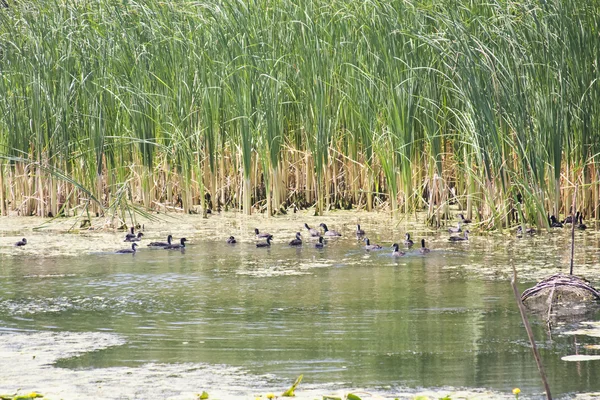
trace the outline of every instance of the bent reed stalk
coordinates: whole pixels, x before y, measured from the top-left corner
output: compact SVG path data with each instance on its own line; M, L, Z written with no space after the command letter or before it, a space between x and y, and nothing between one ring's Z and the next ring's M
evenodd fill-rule
M598 57L600 53L598 1L552 0L540 2L428 0L399 2L334 0L184 1L61 1L15 2L0 10L0 197L2 215L16 210L23 215L54 215L143 206L148 209L193 211L195 205L277 213L288 207L316 207L317 214L332 208L378 208L407 213L426 208L431 223L440 224L451 202L489 229L517 224L519 203L529 224L546 225L546 212L568 214L573 206L588 218L598 218L600 187L600 107ZM569 204L576 182L580 183L577 205Z

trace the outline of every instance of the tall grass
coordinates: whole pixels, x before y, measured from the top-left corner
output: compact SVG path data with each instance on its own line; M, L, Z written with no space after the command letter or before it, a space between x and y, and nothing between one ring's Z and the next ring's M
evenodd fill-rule
M196 205L275 213L289 206L316 206L317 214L331 208L367 207L406 212L427 208L432 224L448 216L451 201L492 229L515 224L520 206L529 222L546 225L546 212L568 214L575 184L580 182L577 209L597 219L600 193L600 109L598 57L600 53L598 1L551 0L542 2L428 0L414 1L287 0L223 1L69 1L12 3L0 13L0 211L40 215L91 212L120 214L132 204L162 210L179 209L191 213Z

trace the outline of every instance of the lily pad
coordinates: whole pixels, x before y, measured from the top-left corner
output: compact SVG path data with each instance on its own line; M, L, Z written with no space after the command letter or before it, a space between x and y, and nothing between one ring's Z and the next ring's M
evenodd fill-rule
M561 358L564 361L587 361L600 360L600 355L568 355L570 356L565 356Z

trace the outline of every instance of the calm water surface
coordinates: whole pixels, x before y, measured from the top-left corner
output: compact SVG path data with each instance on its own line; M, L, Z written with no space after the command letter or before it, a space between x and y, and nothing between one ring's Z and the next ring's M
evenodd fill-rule
M441 387L483 388L507 394L516 386L535 399L543 393L538 374L506 275L511 257L519 265L530 265L535 258L544 275L564 268L564 251L549 256L548 244L563 239L555 237L516 240L473 237L469 244L447 244L447 235L428 236L432 253L422 257L415 249L397 260L391 257L386 233L379 233L386 250L366 253L348 231L344 239L330 241L322 251L308 244L300 249L287 247L288 238L277 241L271 249L257 249L249 239L232 247L220 241L193 237L185 252L144 249L134 256L91 252L78 257L2 257L0 267L0 338L37 332L107 332L123 338L124 344L59 360L55 366L68 370L97 370L115 367L137 367L152 363L198 363L242 368L248 375L269 376L275 381L290 382L302 373L306 383L328 388L365 388L390 397L398 390ZM541 319L531 320L555 397L569 397L577 392L600 391L600 362L564 362L560 357L571 354L595 354L583 345L597 343L593 338L559 334L573 327L569 322L549 331ZM582 260L592 271L598 263L596 255ZM261 383L248 380L249 389L261 390ZM525 277L521 291L535 282Z

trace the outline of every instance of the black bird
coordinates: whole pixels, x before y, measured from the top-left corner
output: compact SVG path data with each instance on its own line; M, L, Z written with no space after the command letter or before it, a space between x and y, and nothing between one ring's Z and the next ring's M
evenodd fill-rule
M138 232L137 236L129 237L125 237L127 238L123 241L126 242L134 242L141 241L141 236L142 238L143 234L142 232Z
M260 233L258 229L256 227L255 229L255 233L257 238L267 238L272 235L268 233Z
M459 218L461 223L466 224L468 224L472 222L470 219L466 219L462 213L460 213L459 215L458 213L458 218Z
M319 236L319 240L318 241L315 245L316 248L322 248L324 247L323 238L322 236Z
M468 239L469 230L465 230L463 234L464 235L463 237L459 236L451 236L449 239L449 241L455 242L462 241L467 241Z
M458 227L450 227L448 230L449 233L457 233L462 232L461 226L461 222L459 220L458 225Z
M563 224L558 221L554 215L553 215L551 216L550 217L550 227L557 228L562 228L563 226Z
M579 224L577 226L578 229L580 230L584 230L588 227L583 223L583 217L581 213L579 216Z
M357 228L356 233L357 236L364 236L365 234L365 232L362 228L361 230L360 224L357 224Z
M419 250L421 254L425 254L430 252L430 249L426 247L425 246L425 239L421 239L421 246L420 250Z
M124 254L129 254L136 253L136 248L138 245L139 244L135 243L136 242L132 243L131 249L125 249L119 250L115 253Z
M399 250L399 247L397 243L394 243L392 246L393 249L392 256L397 257L406 255L405 254L405 252Z
M409 247L409 248L413 246L414 244L413 240L411 240L410 235L409 233L406 233L404 242L405 246Z
M163 248L169 250L174 250L185 249L185 242L188 240L185 238L181 238L179 244L172 244L166 247Z
M131 239L136 237L136 234L134 232L135 227L134 229L133 225L130 229L130 233L126 234L125 239L125 241L128 241L128 239Z
M371 244L369 238L365 238L364 240L366 244L365 247L366 250L375 250L382 249L382 246L381 246L377 244Z
M237 243L236 238L235 240L234 236L230 236L227 241L228 244L233 244Z
M324 229L324 236L342 236L340 233L334 230L328 230L328 228L326 224L324 223L320 223L322 224L318 225Z
M150 247L167 247L171 246L172 239L172 235L168 235L167 240L167 242L152 242L147 245Z
M25 246L27 244L27 240L26 238L22 238L21 240L15 243L15 246L22 247L20 246Z
M290 246L300 246L302 245L302 241L300 232L297 232L296 235L295 239L291 240L289 243Z
M270 247L271 245L271 240L274 238L272 237L274 236L270 235L266 238L266 242L261 242L256 244L256 247L260 247L258 248L265 247Z
M568 224L573 223L573 219L572 215L568 215L562 222L564 224ZM580 213L581 212L577 211L575 217L574 221L577 223L579 221L579 217Z
M307 230L308 230L311 237L319 237L321 236L319 231L313 228L310 228L308 224L306 222L304 225Z

